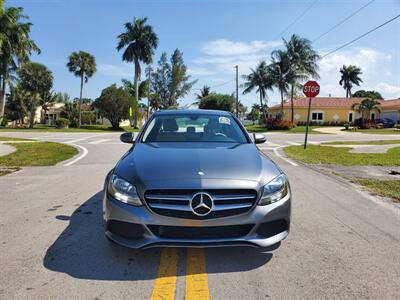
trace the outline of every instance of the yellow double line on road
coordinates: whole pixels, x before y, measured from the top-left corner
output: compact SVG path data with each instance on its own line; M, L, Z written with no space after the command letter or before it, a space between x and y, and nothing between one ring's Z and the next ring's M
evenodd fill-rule
M203 299L205 300L210 299L208 285L208 279L206 269L204 251L201 249L187 249L186 266L186 272L185 281L186 285L185 292L185 300ZM157 277L155 281L151 300L161 299L166 300L173 300L175 297L175 292L176 288L178 259L179 257L177 248L164 248L161 253L161 254Z

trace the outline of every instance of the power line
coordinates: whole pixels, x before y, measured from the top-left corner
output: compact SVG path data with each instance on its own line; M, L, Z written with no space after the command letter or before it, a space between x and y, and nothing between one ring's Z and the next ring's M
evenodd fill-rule
M384 26L391 22L400 17L400 14L391 19L376 27L361 35L354 39L339 47L333 50L322 56L322 58L324 58L329 55L349 45L371 33Z
M211 89L225 85L230 83L236 80L237 79L232 79L234 80L230 80L226 82L224 82L220 84L208 87ZM196 90L201 90L201 88L199 88Z
M372 0L367 3L352 13L344 19L335 25L333 26L325 32L320 35L313 40L311 41L314 42L315 42L335 29L344 23L362 10L368 6L376 0Z
M314 0L299 16L292 22L280 33L281 38L285 32L301 19L308 11L309 10L313 7L318 0Z

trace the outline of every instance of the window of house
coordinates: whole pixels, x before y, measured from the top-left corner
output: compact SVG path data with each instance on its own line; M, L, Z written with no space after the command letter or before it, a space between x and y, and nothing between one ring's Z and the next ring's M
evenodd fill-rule
M371 120L375 120L375 113L371 113Z
M322 121L323 119L323 112L313 112L312 115L312 121Z

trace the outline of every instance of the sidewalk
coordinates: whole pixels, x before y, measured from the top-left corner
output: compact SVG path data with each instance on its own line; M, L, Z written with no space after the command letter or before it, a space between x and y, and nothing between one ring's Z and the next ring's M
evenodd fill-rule
M1 144L0 142L0 156L4 156L12 153L16 151L16 148L13 147L9 145Z

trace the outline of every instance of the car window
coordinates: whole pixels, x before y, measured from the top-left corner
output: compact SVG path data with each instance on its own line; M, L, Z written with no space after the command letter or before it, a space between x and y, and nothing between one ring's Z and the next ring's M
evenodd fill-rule
M186 114L184 115L165 115L155 116L146 127L143 135L142 142L146 143L157 142L224 142L247 143L248 141L243 131L233 117L228 115L212 115Z

